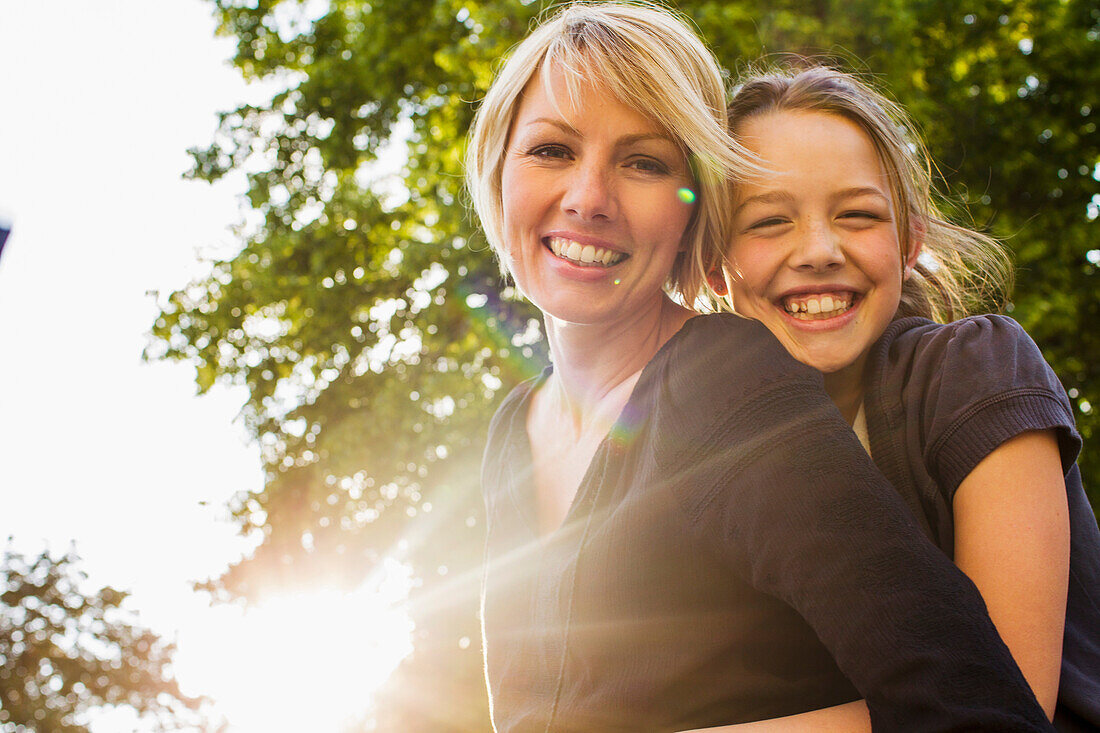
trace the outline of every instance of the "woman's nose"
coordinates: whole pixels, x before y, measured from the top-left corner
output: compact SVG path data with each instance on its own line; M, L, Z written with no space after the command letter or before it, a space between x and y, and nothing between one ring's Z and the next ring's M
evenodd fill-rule
M604 165L580 163L574 168L568 182L562 201L562 209L585 220L612 219L618 213L612 172Z
M841 266L845 260L842 240L839 234L824 224L808 226L799 238L798 242L791 254L790 263L793 268L817 271L823 271Z

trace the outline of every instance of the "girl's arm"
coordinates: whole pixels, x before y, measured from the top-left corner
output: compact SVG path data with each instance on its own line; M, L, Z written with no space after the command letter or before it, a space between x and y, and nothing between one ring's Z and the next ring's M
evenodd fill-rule
M1052 431L1032 431L1011 438L983 459L961 483L953 499L956 563L978 587L997 628L1048 717L1053 718L1058 692L1069 565L1069 522L1064 479L1057 441ZM710 733L753 733L813 731L871 731L871 725L865 702L855 702L787 717L706 729Z
M822 389L820 374L792 360L776 339L759 324L714 316L691 331L700 341L684 342L669 363L659 427L671 438L654 446L653 461L667 477L692 537L760 591L784 602L805 619L865 700L875 727L929 730L1052 730L1051 724L990 618L976 586L923 533L908 506L871 461ZM708 403L679 399L688 394L714 395ZM720 345L738 343L733 353Z
M786 717L739 724L686 731L683 733L857 733L870 732L872 728L866 703L860 700L845 704Z
M976 584L988 608L990 616L1047 715L1052 719L1058 692L1068 580L1069 552L1069 519L1062 464L1053 430L1026 432L1007 441L983 459L961 483L953 498L955 530L955 562Z

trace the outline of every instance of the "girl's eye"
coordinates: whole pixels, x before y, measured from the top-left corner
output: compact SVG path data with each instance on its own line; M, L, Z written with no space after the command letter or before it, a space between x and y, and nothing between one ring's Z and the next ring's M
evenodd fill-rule
M750 224L747 228L747 230L762 230L783 225L789 222L784 217L774 216L758 220Z
M885 221L884 217L869 211L859 210L849 211L840 214L839 218L857 221L878 222Z

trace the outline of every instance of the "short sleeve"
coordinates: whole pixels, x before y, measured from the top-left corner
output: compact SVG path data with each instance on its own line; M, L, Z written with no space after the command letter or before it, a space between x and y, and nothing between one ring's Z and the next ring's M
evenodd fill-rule
M1061 384L1034 342L1014 320L1001 316L978 316L928 330L919 339L912 375L926 375L906 385L907 394L921 406L922 441L925 464L950 502L958 486L982 459L1010 438L1028 431L1054 429L1057 433L1064 472L1071 470L1082 445L1074 424L1071 406Z

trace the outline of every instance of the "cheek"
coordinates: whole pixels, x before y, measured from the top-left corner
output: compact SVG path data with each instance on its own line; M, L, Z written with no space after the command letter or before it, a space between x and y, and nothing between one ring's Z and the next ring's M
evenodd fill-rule
M730 294L735 310L743 316L758 318L763 316L768 309L770 303L764 296L761 288L742 270L741 276L734 275L731 279L731 290Z
M761 318L770 311L769 305L771 304L758 293L743 287L739 287L735 286L732 291L732 300L735 310L742 315L757 318Z
M633 229L646 232L662 244L668 243L673 254L685 251L689 248L690 243L687 238L688 228L694 213L692 206L679 200L677 190L671 192L663 191L655 196L638 197L631 205L633 211L639 215L634 221Z
M502 219L506 228L523 222L538 203L537 198L539 191L543 191L543 198L547 189L546 182L538 179L520 165L508 160L503 167L501 174L501 189Z
M524 202L523 191L510 183L506 175L502 180L501 212L500 229L502 240L500 253L504 261L505 266L514 276L521 260L522 245L524 241L523 233L526 229L525 220L525 213L528 209Z
M896 253L892 256L883 257L875 266L873 277L875 286L892 298L900 299L904 275L900 258Z
M777 269L778 263L775 258L770 256L766 247L750 245L736 245L731 248L730 255L735 290L739 290L745 295L752 295L759 298L767 289Z
M691 221L691 216L682 216L670 228L669 236L676 241L677 245L676 250L677 254L688 251L691 246L688 236L688 227Z
M885 284L901 281L903 266L901 247L896 236L874 235L858 241L853 249L855 256L861 258L867 271Z
M501 184L501 217L502 225L505 235L513 230L515 217L523 210L521 191L515 176L511 175L507 167L502 175Z

